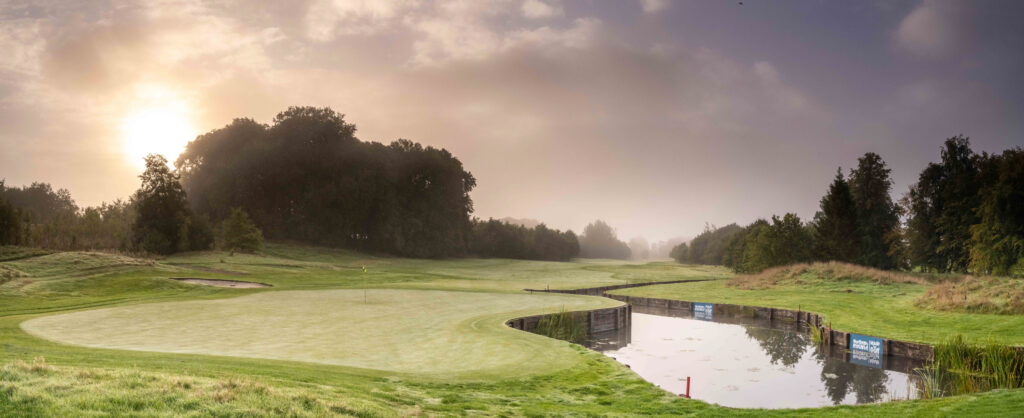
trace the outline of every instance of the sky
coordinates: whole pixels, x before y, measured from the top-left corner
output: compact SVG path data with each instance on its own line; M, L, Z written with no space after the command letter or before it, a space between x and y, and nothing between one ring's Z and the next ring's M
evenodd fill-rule
M846 173L865 152L878 152L893 170L895 199L903 195L929 161L937 161L943 139L959 134L969 135L976 151L998 152L1024 143L1024 1L720 1L472 0L124 1L0 1L0 147L0 175L9 186L41 181L68 189L81 207L128 197L138 186L143 154L164 152L172 161L191 138L245 116L268 124L276 113L294 105L330 106L357 126L360 140L386 142L404 138L452 151L477 178L474 216L529 218L578 232L594 218L610 222L624 240L641 235L652 241L697 235L708 224L723 226L792 211L809 220L839 166Z

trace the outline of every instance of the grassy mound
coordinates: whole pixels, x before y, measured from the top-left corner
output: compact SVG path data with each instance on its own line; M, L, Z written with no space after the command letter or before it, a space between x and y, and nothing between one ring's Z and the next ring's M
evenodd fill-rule
M880 270L852 264L837 262L817 262L815 263L805 263L776 267L754 274L736 276L727 282L729 286L744 290L763 289L789 285L798 285L824 281L829 282L855 281L882 284L907 283L926 285L932 283L927 277L920 275Z
M927 291L916 300L917 305L940 311L1011 315L1024 315L1024 280L1011 278L997 277L981 277L969 276L956 281L943 282L930 287Z

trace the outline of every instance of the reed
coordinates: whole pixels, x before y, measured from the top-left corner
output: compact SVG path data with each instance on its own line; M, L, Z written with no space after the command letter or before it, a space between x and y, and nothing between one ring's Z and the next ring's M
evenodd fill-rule
M921 397L940 396L944 394L953 395L983 392L995 389L1010 389L1024 387L1024 354L1012 347L991 340L982 344L968 342L962 335L955 335L935 346L933 362L920 373L922 380Z
M539 321L536 330L537 333L546 336L575 343L580 343L586 340L587 334L585 321L577 319L573 312L568 312L563 309L558 313L545 316Z
M814 344L820 346L823 344L823 337L821 329L818 326L812 325L809 327L811 339Z

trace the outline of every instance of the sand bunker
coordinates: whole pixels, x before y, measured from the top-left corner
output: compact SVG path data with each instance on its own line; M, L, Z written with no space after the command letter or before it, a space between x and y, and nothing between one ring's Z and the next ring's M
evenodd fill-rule
M241 281L229 280L206 279L192 278L173 278L171 279L189 283L218 287L241 288L260 288L271 287L271 285L261 283Z

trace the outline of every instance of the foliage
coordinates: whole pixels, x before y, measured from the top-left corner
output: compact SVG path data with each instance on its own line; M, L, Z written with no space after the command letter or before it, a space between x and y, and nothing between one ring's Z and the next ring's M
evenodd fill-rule
M246 212L239 208L235 208L229 217L222 222L219 230L220 238L218 247L224 250L232 251L239 251L253 253L259 252L263 247L263 237L262 233L259 229L251 220Z
M980 202L979 190L983 184L980 169L982 157L976 155L970 148L969 139L962 135L946 139L941 155L941 163L931 163L922 171L916 184L912 186L907 196L909 255L913 264L922 268L944 272L966 272L970 260L971 234L970 227L978 222L976 211Z
M820 200L820 211L816 214L813 222L815 257L821 260L831 260L845 262L852 262L858 259L860 248L859 238L856 227L857 223L857 211L848 183L839 170L836 175L825 196Z
M626 260L631 258L631 251L628 245L617 238L616 231L610 226L602 220L596 220L584 228L583 234L580 238L580 256L586 258L602 258Z
M764 220L758 220L735 234L726 249L726 255L722 257L725 265L741 273L757 272L770 267L809 261L813 258L813 246L811 233L796 214L789 213L781 218L773 215L771 223Z
M7 188L0 180L0 202L6 197L12 198L8 203L19 213L20 237L19 244L55 250L111 249L125 251L131 249L131 225L134 219L134 208L127 202L119 200L94 207L78 208L65 189L54 191L50 185L45 183L34 183L29 186ZM4 204L0 203L1 213Z
M572 231L562 231L547 228L542 222L533 227L527 227L498 220L492 219L485 221L474 219L470 247L470 253L482 257L560 261L567 261L577 256L580 249L578 239Z
M743 229L734 223L718 229L712 225L705 225L705 230L688 243L682 243L673 248L670 254L672 258L681 263L705 264L710 265L722 265L725 254L729 244L733 237Z
M24 217L21 210L8 203L1 192L0 194L0 245L15 245L22 244L25 240L25 226ZM3 189L3 182L0 182L0 193Z
M1024 149L1016 148L1007 151L986 161L982 176L992 178L981 192L981 202L978 208L979 223L971 227L972 241L970 266L974 272L1002 275L1010 274L1024 275Z
M199 222L191 215L186 198L186 194L178 180L178 175L170 170L164 157L159 155L151 154L145 158L146 169L141 176L142 184L132 197L132 203L138 213L132 226L132 237L135 248L148 252L159 254L169 254L179 251L205 249L209 247L211 234L207 223Z
M857 228L860 244L859 264L882 269L890 269L899 266L898 261L892 251L894 244L899 238L899 209L890 196L892 186L891 171L879 155L870 152L859 158L857 167L851 171L849 179L850 189L857 212Z
M223 128L206 133L190 143L176 163L195 210L215 220L225 219L233 208L243 208L269 239L283 239L419 257L445 257L465 254L472 227L469 216L473 208L469 193L476 186L476 180L450 152L401 139L386 145L375 142L362 142L355 137L355 126L346 122L343 116L328 108L292 107L278 114L270 127L247 119L238 119Z

